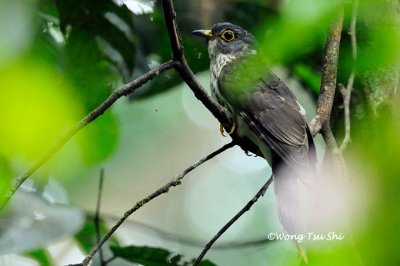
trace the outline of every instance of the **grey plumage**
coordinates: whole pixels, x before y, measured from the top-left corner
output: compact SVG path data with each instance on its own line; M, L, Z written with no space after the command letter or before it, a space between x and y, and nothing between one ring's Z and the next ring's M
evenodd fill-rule
M225 22L215 24L210 31L199 30L192 33L207 38L208 42L208 50L210 58L211 84L212 97L219 103L238 124L237 133L249 139L258 146L263 155L271 166L274 176L274 185L277 202L278 216L287 233L296 234L303 232L304 226L299 197L298 180L302 181L306 184L311 182L314 175L316 158L314 143L307 124L295 96L283 82L260 62L256 52L256 42L254 36L239 26Z

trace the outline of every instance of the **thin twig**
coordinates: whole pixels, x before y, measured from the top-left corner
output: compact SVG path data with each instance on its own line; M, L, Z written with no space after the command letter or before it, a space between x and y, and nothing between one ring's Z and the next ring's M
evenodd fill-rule
M99 243L101 239L100 224L100 211L102 196L103 187L104 179L104 171L103 167L100 171L99 186L98 191L98 195L94 220L96 232L96 243ZM104 258L102 249L101 248L99 249L100 265L102 266L106 265Z
M113 103L122 97L133 93L137 89L163 72L176 66L176 62L171 60L156 67L146 73L140 77L116 90L101 104L78 123L62 136L58 140L50 149L14 181L13 185L4 198L4 199L0 204L0 211L6 205L13 195L22 184L34 173L41 167L57 152L79 131L100 116L113 105Z
M353 0L352 15L350 27L349 31L348 35L349 34L351 38L352 54L353 59L355 59L357 58L358 50L357 42L356 27L357 22L358 4L358 0Z
M188 246L197 247L204 247L204 241L190 237L186 237L175 234L150 225L142 222L130 220L125 222L133 226L138 227L138 230L149 230L155 233L164 239L184 245ZM223 243L218 243L213 245L213 249L235 249L262 245L270 243L272 241L267 238L261 236L256 238L238 241L231 241ZM115 221L121 218L113 215L102 214L102 218L106 220L111 220ZM88 215L89 217L94 216L89 213Z
M271 176L268 180L257 193L239 212L220 229L217 233L205 246L201 253L196 259L193 264L193 266L199 265L199 264L208 251L212 246L217 239L224 234L226 230L230 228L236 221L256 203L260 197L264 195L266 191L272 182L273 181L273 177Z
M163 186L143 199L137 202L132 208L125 212L121 219L109 230L91 251L83 261L82 261L81 265L88 265L92 258L103 245L113 234L124 222L130 215L139 209L144 205L155 198L159 196L168 192L171 187L175 187L181 184L182 179L189 173L201 165L205 162L213 158L219 154L232 147L236 145L232 142L227 144L203 158L183 171L182 173L175 177Z
M341 91L343 98L344 112L345 134L342 142L340 146L339 151L341 154L347 147L347 146L351 140L351 132L350 109L350 105L351 95L353 88L354 81L356 72L354 66L347 82L346 88L341 89ZM352 55L354 62L357 58L357 42L356 27L358 7L358 0L353 0L352 15L350 27L348 34L350 35L351 39Z
M346 88L341 88L341 93L343 97L344 114L345 134L341 144L339 148L339 152L342 153L347 147L347 146L351 140L351 131L350 110L350 103L352 90L355 77L355 71L353 70L349 78Z
M114 255L105 261L105 265L107 265L113 261L118 257Z

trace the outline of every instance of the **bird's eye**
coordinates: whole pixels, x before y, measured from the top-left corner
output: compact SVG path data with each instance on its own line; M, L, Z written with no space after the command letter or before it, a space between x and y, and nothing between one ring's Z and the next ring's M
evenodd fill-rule
M222 32L221 37L224 40L228 42L232 41L232 39L233 41L235 37L235 33L231 30L226 30Z

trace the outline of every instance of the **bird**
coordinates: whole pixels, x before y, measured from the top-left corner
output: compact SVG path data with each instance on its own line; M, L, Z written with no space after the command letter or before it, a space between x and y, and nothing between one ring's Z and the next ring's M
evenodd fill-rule
M301 234L305 231L306 218L304 213L302 213L300 183L307 185L312 183L315 177L316 153L312 135L305 118L305 112L293 93L278 76L277 76L260 60L258 44L254 36L244 28L228 22L222 22L213 25L209 30L202 29L193 31L192 34L204 38L207 43L210 62L210 81L211 97L234 123L228 133L235 134L253 143L272 168L273 180L278 218L284 229L289 234ZM297 245L301 255L306 261L305 251Z

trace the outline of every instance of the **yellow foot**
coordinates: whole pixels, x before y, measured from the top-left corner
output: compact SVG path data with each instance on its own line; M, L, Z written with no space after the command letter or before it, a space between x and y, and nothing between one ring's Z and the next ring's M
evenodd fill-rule
M229 132L228 133L229 135L233 134L236 129L236 127L237 125L235 120L234 120L231 128ZM220 132L222 136L226 137L226 135L224 133L224 128L222 124L220 124Z

